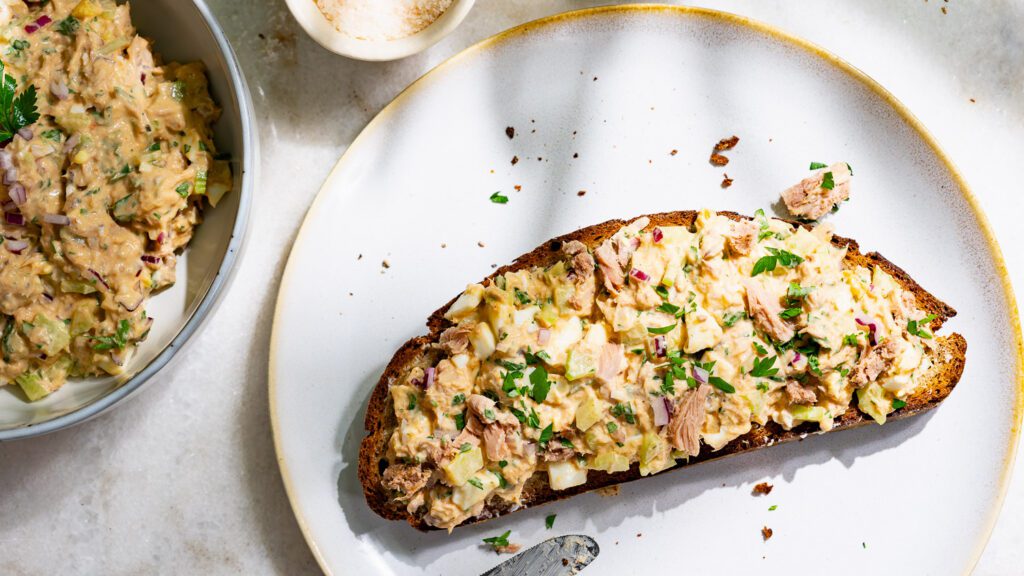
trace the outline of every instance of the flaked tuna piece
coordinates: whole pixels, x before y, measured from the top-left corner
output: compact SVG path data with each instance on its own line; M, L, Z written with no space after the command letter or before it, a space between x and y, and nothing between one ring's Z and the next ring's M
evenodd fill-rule
M596 289L595 272L596 265L593 257L582 242L573 240L564 244L562 250L569 258L569 278L573 280L576 289L566 302L573 308L586 314L591 311L591 307Z
M506 443L506 432L504 427L497 423L493 423L486 426L483 431L483 442L484 450L488 459L495 462L503 460L507 458L509 454L509 449Z
M814 391L801 385L801 384L795 381L790 381L785 385L785 390L791 401L791 403L801 405L809 405L817 402L817 397Z
M548 443L547 448L543 451L541 455L544 461L551 462L558 462L565 461L571 458L575 455L575 450L558 442L552 442L554 441Z
M431 475L431 473L425 470L419 465L397 465L388 467L384 472L383 477L383 485L387 488L401 493L407 496L411 496L420 490L425 486Z
M615 295L624 286L629 263L632 255L640 245L640 240L635 235L647 226L649 219L645 218L639 218L602 243L594 252L598 268L602 273L604 286Z
M820 170L797 184L784 191L781 196L783 201L791 215L805 220L816 220L825 215L840 203L848 199L850 194L851 171L848 164L840 162Z
M852 369L849 376L852 383L861 388L874 381L892 365L896 357L898 350L897 344L892 340L885 340L872 348Z
M712 387L702 383L699 387L685 391L676 406L666 430L669 442L672 447L690 456L696 456L700 450L700 432L706 414L705 401Z
M757 327L777 342L786 342L792 339L795 334L794 329L778 315L783 311L779 298L771 295L760 283L754 280L748 280L744 283L746 288L748 313Z
M745 256L749 254L753 246L756 242L759 231L758 225L752 221L748 220L742 220L733 223L730 231L726 236L726 245L732 255L739 256Z
M468 351L469 343L469 336L471 332L471 328L467 326L461 326L457 325L449 328L442 333L439 339L438 346L451 355L459 354Z

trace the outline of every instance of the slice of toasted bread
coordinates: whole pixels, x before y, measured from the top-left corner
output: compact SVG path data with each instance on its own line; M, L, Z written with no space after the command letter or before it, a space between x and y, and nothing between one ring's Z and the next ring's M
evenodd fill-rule
M428 318L429 335L412 338L396 352L381 376L369 401L365 421L367 435L361 442L358 471L368 506L382 517L396 520L403 519L419 530L435 530L420 518L408 513L405 504L392 499L382 484L388 440L398 423L388 393L390 383L412 367L433 365L442 353L431 345L437 342L442 332L452 324L443 317L455 298ZM966 342L961 335L954 333L934 339L937 345L933 365L921 386L906 399L906 406L890 415L891 420L907 418L935 408L950 394L961 376L965 364ZM521 503L515 507L497 498L492 498L480 514L462 524L470 524L578 494L631 481L641 477L638 465L634 464L627 472L611 473L591 470L585 484L557 492L548 486L546 474L534 474L523 489ZM832 241L835 245L847 247L846 261L850 266L879 267L891 275L905 290L913 293L920 309L935 316L930 326L933 331L956 314L955 310L922 288L904 271L876 252L861 254L855 241L835 236ZM491 274L484 283L506 273L533 267L547 267L564 257L560 252L563 244L573 240L580 241L593 250L630 221L610 220L551 240ZM716 452L704 444L698 456L679 462L671 471L709 460L795 440L819 431L817 423L804 423L789 431L770 421L765 427L755 424L752 430ZM649 215L651 226L693 226L697 216L694 210ZM835 420L833 431L874 423L870 418L853 407ZM750 218L729 212L718 213L736 221Z

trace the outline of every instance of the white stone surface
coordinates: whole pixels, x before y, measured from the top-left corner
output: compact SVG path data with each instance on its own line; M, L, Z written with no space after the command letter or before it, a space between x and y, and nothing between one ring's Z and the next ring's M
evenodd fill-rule
M268 416L266 374L269 332L279 276L302 217L332 164L376 112L411 81L460 49L514 24L570 9L600 4L591 0L480 0L457 33L425 53L400 62L377 64L349 61L326 52L303 35L280 0L209 0L237 51L252 89L263 138L263 181L257 193L249 242L234 282L219 309L185 355L148 386L148 390L115 411L76 428L49 436L0 446L0 574L93 574L186 573L305 574L318 572L288 506L274 457ZM1024 154L1024 4L1010 0L906 0L720 0L706 5L764 20L824 46L876 78L916 113L961 168L992 222L1016 284L1024 287L1024 228L1018 221L1024 210L1024 191L1016 173ZM1024 475L1019 464L1000 521L975 574L986 576L1018 574L1024 561ZM950 454L970 466L970 454Z

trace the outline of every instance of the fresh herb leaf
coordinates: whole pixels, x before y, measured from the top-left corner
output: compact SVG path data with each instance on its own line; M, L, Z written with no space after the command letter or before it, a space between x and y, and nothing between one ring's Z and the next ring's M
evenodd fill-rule
M682 316L681 308L668 302L663 302L660 306L656 308L659 311L667 313L673 315L678 318Z
M761 382L756 385L757 390L758 390L765 393L768 392L769 388L768 384L764 382Z
M57 31L62 35L70 37L75 35L78 31L80 27L80 23L78 19L73 16L68 16L68 17L58 22L56 26Z
M417 398L416 394L410 393L408 395L408 399L407 410L412 410L416 409L417 405Z
M483 485L481 481L479 479L475 478L469 478L466 482L478 489L483 490Z
M518 288L514 288L514 295L517 301L522 305L526 305L532 303L532 299L530 297L528 293Z
M501 468L505 468L508 464L507 460L502 460L498 462L499 467Z
M852 166L848 163L846 163L846 165L851 176L853 176L853 171Z
M119 323L114 335L108 336L100 336L92 338L97 342L92 348L96 351L102 351L114 349L123 349L127 344L130 325L127 319L122 319Z
M833 190L835 186L833 174L831 171L824 173L823 180L821 186L822 189Z
M5 323L3 331L0 337L0 348L2 348L2 355L5 362L10 362L11 349L9 340L15 326L15 322L12 316Z
M857 346L859 342L859 339L862 333L860 332L856 332L844 336L843 340L843 344L851 346Z
M454 395L452 400L452 404L453 406L464 403L465 401L465 395L462 393L457 393L459 394Z
M495 548L507 546L509 545L508 537L510 536L512 530L509 530L498 536L486 538L483 539L483 542L490 545Z
M801 287L797 282L790 282L787 291L787 297L791 300L798 300L804 298L814 290L815 286Z
M129 175L132 171L131 165L125 164L122 168L115 173L109 178L108 182L113 183L123 179Z
M777 360L776 356L757 359L755 359L754 364L749 373L753 377L758 377L758 378L775 376L778 372L779 368L773 366Z
M929 339L933 338L933 334L924 326L928 326L932 320L936 317L934 314L930 314L919 320L912 320L908 321L907 329L908 333L925 339Z
M779 314L780 318L789 319L799 316L803 311L802 307L791 307L793 308L788 308L780 312Z
M827 168L827 164L822 163L818 162L811 162L810 165L809 169L811 170L815 170L825 168Z
M174 189L180 196L184 198L189 195L190 184L187 182L182 182Z
M766 349L757 342L753 340L752 344L759 356L764 356L768 353L767 349Z
M538 441L541 446L546 448L548 443L553 435L553 424L548 424L541 432Z
M504 204L508 203L509 199L506 195L502 195L500 191L499 191L494 193L490 197L490 202L498 204Z
M27 40L17 39L12 42L7 54L13 57L18 57L22 55L24 50L29 48L30 44Z
M536 365L551 360L550 355L545 351L542 350L535 353L528 351L524 354L525 360L527 365Z
M535 410L532 408L530 408L530 412L527 418L527 424L534 428L540 428L539 417Z
M530 394L534 401L540 404L544 402L549 391L551 382L548 379L548 374L546 370L543 366L538 365L534 369L529 378L532 385L532 389Z
M545 518L545 525L546 529L551 529L553 526L556 518L556 514L551 514Z
M802 257L782 249L769 248L767 248L768 252L776 256L780 265L792 268L805 260Z
M899 399L894 399L892 402L892 409L897 410L906 406L908 404L904 401Z
M777 258L772 255L762 257L756 261L751 273L751 278L765 272L769 272L775 270L778 262Z
M739 320L747 318L747 313L744 311L737 311L735 312L725 314L723 318L723 322L726 327L731 327L736 324Z
M176 81L171 84L170 90L170 94L173 100L181 102L185 96L185 84L181 81Z
M631 405L631 404L619 403L611 408L611 415L624 419L628 424L633 425L636 423L635 414Z
M2 81L0 85L0 143L9 140L21 129L36 122L40 118L36 105L37 96L35 86L30 84L20 95L14 96L17 89L17 83L15 79L6 73L4 64L0 60L0 77Z
M575 449L575 447L573 443L569 440L565 438L559 438L559 441L561 445L568 448Z
M516 380L517 380L523 377L523 372L518 370L510 371L503 374L502 381L502 389L509 397L515 397L519 395L516 385Z
M811 372L817 376L822 376L822 372L820 368L819 362L819 358L817 354L807 354L808 366Z
M507 480L505 478L501 472L497 471L491 470L492 474L493 474L498 478L499 484L499 489L503 489L507 488L508 484Z
M58 143L62 141L63 135L61 131L57 129L51 129L42 132L41 135L44 139L50 140Z
M668 300L669 296L668 288L662 285L657 285L654 289L657 294L664 300Z
M464 453L469 451L473 448L472 444L471 444L467 442L461 445L459 449L459 453Z
M499 360L498 364L510 371L518 371L523 370L526 366L526 364L520 364L505 360Z
M459 413L452 416L455 423L456 427L459 431L463 430L465 426L465 413Z
M614 422L610 421L606 423L606 427L607 431L611 434L615 433L618 429L618 425Z
M711 385L726 393L734 393L735 389L732 385L723 379L717 376L710 376L708 380Z
M660 390L663 395L674 395L676 391L674 385L674 376L672 370L668 370L665 375L660 387Z
M669 333L676 327L677 323L662 327L648 327L647 330L649 333L654 334L661 335Z
M775 511L778 507L777 505L771 505L768 510L771 511Z

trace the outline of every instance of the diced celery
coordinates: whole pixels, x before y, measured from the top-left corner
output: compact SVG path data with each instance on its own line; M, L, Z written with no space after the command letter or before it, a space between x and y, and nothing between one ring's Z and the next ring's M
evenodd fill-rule
M567 380L571 381L593 375L596 371L596 360L587 350L580 346L569 351L567 358L565 375Z
M594 457L589 464L589 468L597 470L602 470L610 473L627 471L629 468L629 459L624 455L614 452L605 452Z
M58 319L52 319L46 316L37 313L33 321L34 326L44 329L46 336L46 340L41 346L40 350L49 356L53 356L68 348L70 341L70 336L68 330L68 326L62 321Z
M877 382L872 382L867 386L857 390L858 406L861 412L869 415L880 425L885 423L887 415L891 408L891 401L886 398L885 390Z
M25 372L15 378L15 382L18 384L30 401L36 401L50 394L51 391L47 389L43 378L39 372Z
M575 424L578 429L585 432L602 418L603 408L601 401L592 396L589 396L582 401L577 410L575 416Z

